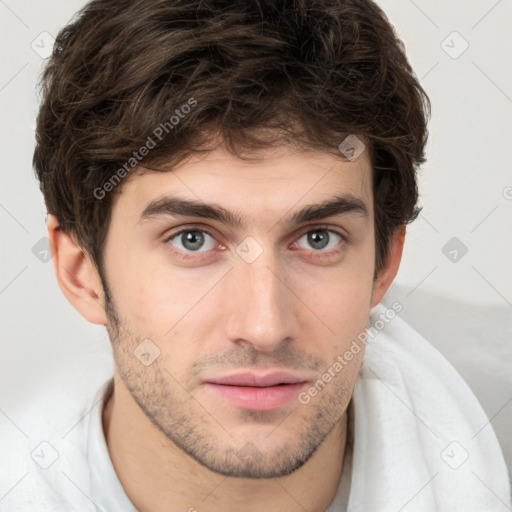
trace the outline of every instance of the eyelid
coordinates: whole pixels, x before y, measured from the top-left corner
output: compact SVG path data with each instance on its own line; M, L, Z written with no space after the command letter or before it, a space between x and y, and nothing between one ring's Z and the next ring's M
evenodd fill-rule
M164 242L168 242L171 239L176 237L184 232L197 231L207 234L216 240L216 236L211 233L209 226L199 225L187 225L181 226L175 231L171 230L166 231L164 235Z
M294 239L298 238L311 231L323 229L336 233L346 241L350 241L349 235L346 230L339 226L335 226L328 224L312 224L298 228L295 233L289 236L290 241L294 241ZM210 232L211 228L215 231L211 226L203 224L191 224L189 225L180 226L177 231L169 235L167 235L164 241L168 241L169 239L174 237L183 231L188 231L197 230L203 232L205 232L214 238L217 237ZM166 234L171 230L166 230Z
M304 230L299 231L300 234L295 238L299 238L312 231L321 230L325 230L336 234L346 241L349 241L349 235L342 228L338 226L334 226L326 224L320 224L318 225L310 225L305 227Z
M215 241L217 246L221 246L225 248L217 239L215 236L210 233L208 229L204 229L204 226L201 227L197 226L181 226L177 231L173 231L172 233L165 236L164 243L167 249L174 255L184 260L191 260L200 261L209 257L211 252L216 249L212 249L205 251L194 252L194 251L189 252L183 251L172 246L169 242L174 238L185 232L196 231L207 234L209 236Z
M349 237L338 229L334 229L330 226L324 225L319 225L315 226L309 226L297 236L292 239L291 243L297 245L299 240L310 232L321 231L326 231L334 234L340 237L340 241L332 248L328 250L324 250L304 249L300 247L295 248L294 250L312 254L313 259L332 258L340 254L350 242Z
M312 225L304 226L298 233L291 236L287 245L296 242L305 235L312 231L323 230L336 234L341 238L343 244L349 243L350 241L349 237L339 225L335 229L332 225L322 224L318 225ZM218 241L216 236L210 232L210 227L205 225L195 224L181 226L176 231L172 231L171 234L165 235L164 243L168 244L169 241L184 232L193 231L199 231L208 235L214 239L217 243L219 245L225 248L224 244ZM186 258L194 258L199 259L198 255L205 256L216 249L200 252L186 252L173 248L172 252ZM336 253L340 248L327 251L316 251L312 249L310 251L319 255L323 254L328 255Z

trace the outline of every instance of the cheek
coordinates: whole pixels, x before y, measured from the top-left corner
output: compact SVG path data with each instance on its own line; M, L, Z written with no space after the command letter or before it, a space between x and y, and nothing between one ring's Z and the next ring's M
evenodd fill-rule
M112 292L122 323L129 328L135 337L143 339L148 338L158 346L162 356L161 360L166 368L173 368L173 373L177 378L182 372L182 368L188 368L210 339L213 322L219 311L214 286L219 276L210 271L201 273L193 270L174 267L164 261L156 261L152 264L140 264L130 255L116 269L115 287Z
M340 265L327 268L316 268L304 273L296 279L298 294L335 333L350 331L352 326L365 327L369 316L373 282L373 258L369 258L364 255L359 255L349 260L343 261Z
M343 373L351 380L355 379L364 353L364 344L360 340L368 324L373 281L373 256L370 252L371 244L367 251L349 258L337 267L316 269L296 281L299 290L298 294L316 315L304 314L301 331L310 333L315 339L315 350L324 361L329 362L352 350ZM308 347L309 351L314 347Z
M115 304L122 322L134 329L137 334L151 339L172 327L174 318L179 312L180 295L172 291L176 289L164 276L164 269L160 266L156 266L146 258L140 257L133 250L118 254L111 250L107 276Z

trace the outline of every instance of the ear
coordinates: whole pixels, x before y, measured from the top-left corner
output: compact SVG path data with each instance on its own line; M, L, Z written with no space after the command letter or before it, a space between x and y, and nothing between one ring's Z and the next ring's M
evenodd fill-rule
M382 268L378 274L377 278L374 283L371 304L371 308L379 304L392 283L398 271L402 256L403 248L405 239L406 229L405 225L396 228L393 234L390 243L388 255Z
M107 325L107 317L104 307L101 281L96 268L89 258L75 242L71 235L62 230L55 216L48 215L47 223L48 235L54 268L60 289L68 300L81 315L91 323L103 325Z

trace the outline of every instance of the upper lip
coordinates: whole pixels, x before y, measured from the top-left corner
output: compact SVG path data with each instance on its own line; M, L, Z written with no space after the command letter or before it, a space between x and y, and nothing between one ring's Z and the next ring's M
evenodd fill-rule
M209 379L205 382L212 384L237 386L258 387L268 387L283 384L293 384L306 382L308 380L303 377L283 371L276 371L264 375L248 372L231 375Z

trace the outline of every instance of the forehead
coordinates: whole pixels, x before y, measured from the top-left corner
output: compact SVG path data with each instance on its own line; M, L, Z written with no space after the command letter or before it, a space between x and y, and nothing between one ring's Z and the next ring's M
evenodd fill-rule
M348 195L362 200L372 215L372 189L371 166L368 154L364 152L356 160L350 161L321 151L296 151L284 148L268 150L260 154L259 158L248 161L240 159L221 147L206 155L190 157L171 169L161 172L143 169L126 182L113 208L113 217L121 216L126 221L137 222L150 202L169 196L178 196L191 201L217 205L231 211L241 212L242 219L248 223L275 222L275 218L302 206L326 201L338 195Z

